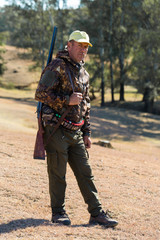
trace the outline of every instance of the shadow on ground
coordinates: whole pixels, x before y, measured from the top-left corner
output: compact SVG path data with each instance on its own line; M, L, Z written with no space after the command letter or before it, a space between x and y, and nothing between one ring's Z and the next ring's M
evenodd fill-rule
M59 226L61 225L54 223L56 224L51 223L49 220L41 219L37 219L30 218L26 219L19 219L8 222L10 223L2 224L0 226L0 234L10 233L10 232L19 230L20 229L25 229L29 227L47 226ZM75 225L71 225L67 227L70 227L75 228L82 227L86 228L87 227L93 227L96 225L85 224L81 224L77 225L77 224Z
M140 136L159 140L160 136L160 116L137 111L129 110L121 108L102 108L92 107L91 110L92 137L98 138L102 138L113 139L113 138L120 139L126 141L133 141L139 138Z
M113 139L120 139L126 141L136 141L140 136L142 137L159 140L160 138L160 115L149 114L144 112L131 110L125 108L113 107L106 107L102 108L98 107L91 107L91 120L92 138L102 138L110 140ZM37 106L37 102L32 98L22 98L4 97L0 96L0 98L5 99L13 100L21 103L25 105Z
M19 219L8 222L10 223L2 224L0 226L0 234L7 233L18 230L19 229L25 229L29 227L36 227L42 225L51 225L51 224L48 220L42 219L37 219L29 218L27 219Z
M15 98L17 97L13 98L15 97L10 97L0 96L0 100L1 99L13 100L19 102L23 104L26 104L32 106L37 106L37 102L32 98Z

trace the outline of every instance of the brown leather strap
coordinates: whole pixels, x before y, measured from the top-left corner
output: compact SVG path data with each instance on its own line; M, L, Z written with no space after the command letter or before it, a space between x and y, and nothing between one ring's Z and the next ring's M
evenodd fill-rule
M68 107L64 113L63 114L58 121L58 122L55 126L53 130L47 140L45 144L45 146L48 144L50 139L61 124L66 116L69 112L72 107L73 106L68 106Z

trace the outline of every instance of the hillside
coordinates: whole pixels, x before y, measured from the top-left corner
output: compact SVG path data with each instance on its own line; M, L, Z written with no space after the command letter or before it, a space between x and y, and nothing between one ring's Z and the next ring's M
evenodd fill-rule
M34 64L34 62L29 59L27 53L28 53L27 50L14 47L15 46L11 46L5 45L7 46L3 47L4 51L3 57L5 61L5 65L6 71L5 70L2 80L1 78L1 83L5 85L9 88L9 87L12 88L15 86L17 87L26 86L32 83L37 83L38 79L39 80L40 73L37 69L36 71L31 71L32 68Z

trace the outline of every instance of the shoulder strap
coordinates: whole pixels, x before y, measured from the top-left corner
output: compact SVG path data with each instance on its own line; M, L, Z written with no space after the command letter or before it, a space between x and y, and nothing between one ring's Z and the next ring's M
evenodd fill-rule
M67 73L69 77L70 82L72 87L73 93L74 91L74 87L71 75L68 65L66 63L66 67Z
M65 62L66 67L66 71L69 78L69 80L71 84L73 92L74 92L74 85L72 79L71 73L69 68L69 64L67 60L65 59L62 60Z

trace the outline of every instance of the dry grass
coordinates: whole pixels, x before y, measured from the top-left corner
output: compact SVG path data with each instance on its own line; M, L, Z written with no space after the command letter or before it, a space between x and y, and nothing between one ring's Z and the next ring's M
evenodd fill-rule
M131 86L125 86L125 101L130 101L134 102L137 101L141 101L142 99L142 94L138 93L137 94L137 90ZM101 97L100 92L95 92L96 99L93 100L92 103L93 106L100 106L101 104ZM111 102L112 98L111 100L111 92L109 88L107 91L105 89L104 100L106 102ZM116 91L114 93L114 99L115 101L119 101L119 93L120 92Z
M23 49L19 49L12 46L5 45L7 46L4 47L5 53L3 56L5 61L5 66L7 70L4 74L2 80L1 78L1 83L7 86L8 87L12 88L15 86L20 86L27 85L32 83L36 83L40 76L40 72L39 71L35 71L33 72L29 71L29 68L33 66L34 62L33 62L29 59L25 59L19 58L20 53L21 54L25 54L27 50Z
M89 226L88 221L89 215L87 211L87 207L84 202L77 186L76 181L69 167L68 168L67 177L66 208L72 222L72 227L57 226L50 223L50 219L51 215L49 203L48 184L48 180L46 168L46 161L34 160L32 158L36 129L36 119L34 114L35 108L30 102L21 102L16 100L1 98L0 111L1 111L0 122L0 128L1 148L0 152L1 170L0 176L1 194L0 203L1 207L0 230L1 234L0 239L58 239L56 240L65 239L94 239L133 240L138 239L157 240L160 236L160 226L159 214L160 194L159 190L160 184L160 169L159 165L160 147L158 136L160 135L160 117L155 117L151 115L144 116L140 116L135 112L121 112L121 110L108 108L104 109L93 108L91 121L93 128L93 143L98 141L98 137L105 139L110 139L113 149L104 148L93 144L90 150L90 160L95 178L95 182L99 192L99 196L104 209L109 209L115 218L120 222L116 229L106 229L100 226ZM129 126L132 116L132 125L136 124L138 129L133 129ZM139 128L143 128L143 133L139 134ZM151 135L145 136L145 132L150 132Z

